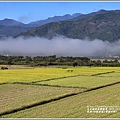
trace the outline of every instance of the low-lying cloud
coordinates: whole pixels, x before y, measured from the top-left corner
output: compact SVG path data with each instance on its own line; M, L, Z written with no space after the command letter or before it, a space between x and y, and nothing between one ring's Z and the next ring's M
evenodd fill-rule
M119 55L120 53L120 40L113 43L107 42L109 41L104 41L97 39L92 40L92 41L87 38L83 40L79 39L65 38L67 37L62 36L58 36L56 37L55 37L50 40L46 38L37 37L33 37L25 38L24 37L14 38L10 37L3 40L1 38L0 43L0 54L4 55L8 54L9 55L41 55L50 55L67 56L105 56L111 54L115 55Z

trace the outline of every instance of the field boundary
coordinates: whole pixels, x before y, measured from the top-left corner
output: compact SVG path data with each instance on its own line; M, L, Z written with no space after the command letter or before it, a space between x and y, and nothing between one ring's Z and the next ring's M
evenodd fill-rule
M19 82L14 82L12 83L7 83L10 84L17 84L30 85L35 85L42 86L55 87L68 88L76 88L85 89L89 89L85 87L73 86L65 86L55 85L43 84L31 83Z
M19 108L12 109L4 112L0 113L0 117L2 117L2 116L10 114L24 110L32 108L37 106L46 104L52 102L60 100L66 98L77 95L88 92L99 89L114 85L119 84L120 84L120 81L117 82L116 82L109 84L104 85L97 87L92 88L79 92L71 93L64 95L60 96L50 99L41 101L28 105L19 107Z
M29 83L35 83L47 81L55 80L67 78L76 77L80 76L84 76L86 75L81 75L77 74L77 75L70 76L66 76L54 78L43 80L42 80L31 82Z
M101 76L97 76L100 75L105 74L114 73L116 71L112 71L108 72L98 73L97 74L85 75L79 74L71 76L66 76L54 78L42 80L30 82L29 83L34 84L39 83L37 82L42 82L55 80L59 80L67 78L75 77L82 76L92 76L103 77ZM5 84L18 83L27 83L29 82L2 82L4 83L0 83L0 85Z
M11 82L2 82L4 83L0 83L0 85L7 84L11 84Z
M114 73L116 71L111 71L107 72L100 73L88 75L84 75L80 74L82 75L79 74L71 76L66 76L55 78L48 79L44 80L42 80L31 82L29 83L34 83L43 82L47 81L56 80L67 78L75 77L82 76L95 76L99 75L104 74Z
M92 76L96 76L104 74L114 73L116 71L111 71L110 72L106 72L94 74L90 75Z

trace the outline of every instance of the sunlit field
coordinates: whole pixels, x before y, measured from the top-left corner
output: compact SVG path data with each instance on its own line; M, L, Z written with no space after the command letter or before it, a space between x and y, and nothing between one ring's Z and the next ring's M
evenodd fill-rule
M42 67L44 68L39 68L23 69L16 69L4 70L0 70L0 83L11 82L31 82L40 81L53 78L65 77L66 76L83 75L90 75L100 73L109 72L113 71L118 72L120 71L120 68L115 67L111 68L113 67L75 67L77 68L72 67L68 67L52 68ZM72 73L71 71L72 69Z
M77 76L79 77L74 77L61 79L48 81L38 82L40 84L56 85L63 86L71 86L84 88L88 89L89 88L97 87L103 85L104 85L115 82L120 81L120 79L118 79L118 76L108 76L104 77L100 76ZM119 72L119 76L120 78L120 74Z
M97 106L95 105L116 106L114 105L120 106L120 87L120 67L70 67L66 66L48 67L39 67L13 66L9 66L9 70L0 70L0 118L88 118L90 117L95 118L103 117L107 118L114 117L116 118L120 116L120 110L113 114L96 114L90 113L92 114L86 112L86 106L92 105ZM94 88L98 88L94 90Z
M55 97L56 97L70 93L80 91L80 89L64 88L51 87L43 86L29 85L25 86L27 85L13 84L3 84L5 85L0 85L0 113L4 112L5 111L10 110L21 107L22 106L28 105L42 101L47 99L51 99ZM82 89L81 90L82 92Z
M101 89L94 91L89 92L87 93L81 94L67 98L54 102L49 103L44 105L35 107L27 110L24 110L20 112L14 113L3 117L14 118L25 118L23 117L30 118L119 118L120 116L120 110L114 113L87 113L87 106L119 106L120 102L120 85L116 85L114 86L110 86L106 88Z

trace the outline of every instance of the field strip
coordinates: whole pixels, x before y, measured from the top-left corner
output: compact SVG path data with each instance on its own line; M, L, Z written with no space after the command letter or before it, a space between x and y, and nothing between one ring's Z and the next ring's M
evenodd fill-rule
M55 87L59 87L63 88L61 87L66 88L76 88L85 89L89 89L85 87L73 86L65 86L55 85L43 84L31 83L19 82L14 82L12 83L8 83L9 84L17 84L30 85L35 85L42 86ZM6 84L7 84L7 83L6 83Z
M17 108L35 103L46 100L55 98L59 96L65 95L67 94L79 92L84 90L85 89L75 88L65 88L55 87L41 86L33 85L17 84L5 84L0 86L0 113Z
M105 74L114 73L116 71L111 71L109 72L105 72L101 73L93 74L90 76L95 76Z
M54 78L43 80L36 81L34 82L29 82L31 83L44 82L42 81L46 82L45 81L57 80L61 79L74 77L83 76L95 76L105 74L114 73L116 71L109 71L111 72L106 72L100 73L89 75L79 75L81 74L70 76L66 76L62 77Z
M85 76L86 75L81 75L77 74L79 75L70 76L66 76L62 77L54 78L43 80L36 81L34 82L29 82L31 83L35 83L39 82L48 81L60 79L68 78L81 76Z
M114 85L119 84L120 84L120 80L119 82L117 82L105 85L101 86L88 89L80 92L70 93L65 95L61 95L61 96L46 100L45 100L38 102L28 105L25 106L25 105L21 107L10 110L0 113L0 117L4 116L2 115L6 115L10 114L24 110L35 107L37 106L46 104L52 102L56 101L69 97L77 95L83 93L88 92L99 89Z
M7 84L12 84L9 82L3 82L5 83L0 83L0 85Z

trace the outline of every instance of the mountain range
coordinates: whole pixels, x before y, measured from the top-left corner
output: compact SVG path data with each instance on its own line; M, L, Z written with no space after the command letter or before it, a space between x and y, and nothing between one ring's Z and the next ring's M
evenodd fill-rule
M100 39L104 41L108 41L112 42L120 39L120 10L111 10L109 11L105 10L101 10L97 12L93 12L88 14L84 14L78 13L71 15L67 14L63 16L59 16L49 17L48 19L42 20L37 21L26 24L10 19L5 19L0 21L0 36L12 36L17 37L22 36L26 37L33 36L37 36L44 37L50 39L57 35L61 35L65 36L69 38L79 39L83 39L87 37L89 37L91 40L96 39ZM8 31L8 32L5 30L6 28ZM4 31L3 29L4 27Z
M58 16L50 17L44 20L40 20L36 21L26 24L23 23L12 19L5 18L4 20L0 20L0 37L7 36L14 36L23 32L25 32L39 26L52 22L63 21L67 20L72 19L82 14L79 13L76 13L72 15L68 14L62 16Z
M21 22L11 19L5 18L4 20L0 20L0 25L7 26L12 26L27 27L36 27L52 22L63 21L67 20L72 19L81 15L83 14L80 13L76 13L72 15L68 14L61 16L57 16L46 18L48 19L40 20L36 21L28 23L29 24L25 24Z

